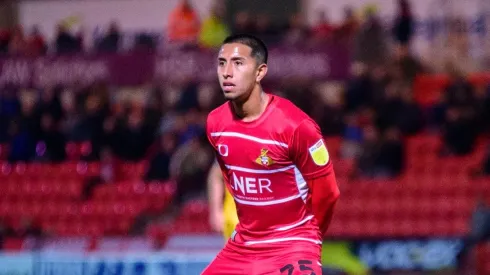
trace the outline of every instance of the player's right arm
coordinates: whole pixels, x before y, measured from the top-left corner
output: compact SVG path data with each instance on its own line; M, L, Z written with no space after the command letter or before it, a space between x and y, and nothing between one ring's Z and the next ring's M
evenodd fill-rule
M209 219L210 225L212 229L218 232L223 232L224 222L223 204L224 196L224 189L223 178L221 170L217 161L215 161L210 170L207 181L208 193L209 215Z

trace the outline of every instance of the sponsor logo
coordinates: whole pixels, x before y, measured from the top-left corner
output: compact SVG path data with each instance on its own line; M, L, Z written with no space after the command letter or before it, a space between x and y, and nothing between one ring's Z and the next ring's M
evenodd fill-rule
M271 189L271 181L266 178L260 178L248 177L238 176L233 172L233 181L231 187L236 192L240 192L244 195L253 194L262 194L266 192L273 193Z

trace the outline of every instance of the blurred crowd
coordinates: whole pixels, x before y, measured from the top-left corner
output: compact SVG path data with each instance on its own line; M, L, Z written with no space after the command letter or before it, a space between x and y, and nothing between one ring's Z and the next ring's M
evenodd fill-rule
M410 52L410 45L414 30L414 24L408 1L400 0L397 17L390 28L382 24L374 8L366 8L362 21L346 6L344 20L339 24L331 24L325 11L318 11L316 25L307 27L302 16L296 14L291 17L286 27L274 25L267 14L252 15L246 11L237 13L231 26L224 22L224 7L216 5L207 19L201 20L188 1L182 1L170 15L167 33L168 45L191 47L217 47L230 32L244 32L256 34L269 44L294 45L300 43L346 43L352 51L351 78L344 83L304 81L300 79L286 79L273 85L265 85L265 91L288 97L317 121L326 135L343 137L341 157L356 160L357 165L352 177L394 177L403 172L405 155L404 137L416 134L426 129L438 129L444 144L441 155L463 155L471 152L478 135L488 130L490 119L490 89L476 89L466 80L464 72L454 63L447 62L445 69L452 78L443 97L435 106L421 108L415 101L412 89L416 74L431 71ZM59 162L73 159L72 148L76 145L82 148L81 160L109 163L115 159L133 162L149 160L146 180L177 180L181 190L200 191L205 187L203 180L213 160L213 154L209 147L204 133L206 116L209 111L223 102L217 83L196 83L191 79L170 83L157 83L132 89L108 86L104 83L95 83L87 87L51 87L35 90L20 90L14 87L6 87L0 90L0 141L4 157L12 162L28 162L32 161ZM18 54L37 55L52 52L58 54L86 51L83 34L73 35L61 24L54 44L48 44L36 27L28 36L19 28L0 34L0 52L12 55ZM94 42L94 49L99 52L116 52L120 50L121 34L115 22L110 26L106 35ZM112 173L110 168L102 170L103 181L112 182ZM150 46L154 44L149 37L140 37L138 45Z
M312 16L316 17L314 24L308 24L305 15L300 12L291 14L285 22L274 20L273 14L263 13L256 13L245 10L236 12L230 21L227 15L226 6L220 1L215 1L207 18L201 18L189 0L181 0L168 17L167 28L162 34L165 38L163 48L170 47L191 47L214 48L220 46L221 42L231 33L246 33L253 34L261 38L270 46L278 44L284 45L311 44L333 41L356 41L356 52L364 58L368 58L379 61L387 58L386 44L393 40L398 43L407 44L413 33L413 24L408 3L404 0L400 0L400 15L396 20L392 29L387 29L377 15L376 8L370 6L366 7L361 16L346 5L343 20L338 23L331 22L325 10L316 11ZM105 31L89 37L88 33L92 34L95 30L85 30L82 26L75 28L71 22L65 20L58 24L56 34L53 41L46 41L43 31L37 26L19 26L9 29L0 29L0 54L36 56L50 53L55 54L68 54L94 52L99 53L112 53L124 50L123 43L123 31L115 21L105 27ZM155 48L159 39L143 32L134 37L133 46L145 46L149 49Z

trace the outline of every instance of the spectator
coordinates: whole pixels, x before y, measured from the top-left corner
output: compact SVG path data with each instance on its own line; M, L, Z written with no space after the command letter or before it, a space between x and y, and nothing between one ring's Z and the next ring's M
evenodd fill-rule
M107 33L101 40L98 44L97 48L99 52L104 53L115 53L119 50L120 38L121 36L119 28L116 22L111 22L109 29Z
M35 98L33 94L29 92L22 95L21 106L21 112L18 117L17 117L10 122L9 129L9 135L11 139L9 161L14 162L22 161L23 162L31 161L35 154L35 150L36 142L39 138L40 134L40 118L35 106Z
M470 117L469 117L458 108L449 108L446 112L446 120L443 128L443 132L444 148L442 153L445 154L466 155L472 151L476 137L474 129L472 127L472 122Z
M335 36L336 40L349 42L353 39L359 28L359 23L352 8L348 6L347 5L344 9L344 19L340 25L336 28L335 32Z
M204 131L204 126L199 118L199 112L195 109L189 111L182 115L183 122L185 126L181 130L179 133L179 143L177 144L182 144L186 143L191 140L204 134L205 130Z
M355 178L359 176L368 177L374 177L376 174L377 162L379 158L379 154L380 140L379 134L375 127L371 126L368 126L363 129L363 141L360 152L359 156L355 159L356 165L355 164L356 169L351 176Z
M216 4L213 8L208 18L202 24L199 37L199 41L201 46L207 48L216 48L220 46L222 42L230 33L228 27L224 21L224 6Z
M403 92L403 87L394 82L387 86L385 93L385 97L381 105L377 107L376 123L377 127L383 131L391 127L397 126L400 121L405 115L401 112L404 106L401 95Z
M188 0L181 0L178 5L171 13L169 17L168 28L168 37L170 42L175 43L182 45L195 45L198 37L200 28L200 24L198 15L193 8Z
M366 18L364 22L360 27L359 31L356 36L354 48L354 59L366 64L370 67L379 64L385 64L389 55L388 50L387 43L383 27L378 17L376 10L372 7L368 7L365 11Z
M67 28L67 27L62 24L59 24L58 27L55 45L57 54L72 54L80 51L80 46L79 42L74 36L70 34Z
M63 111L62 109L60 96L63 89L59 86L56 87L43 89L41 92L41 96L40 100L38 104L39 112L42 114L49 114L53 118L55 123L58 123L61 119L63 115Z
M8 52L8 48L11 36L11 34L10 30L6 29L0 29L0 54L7 54Z
M254 25L250 17L250 13L246 11L240 11L235 14L233 26L232 31L234 33L253 33L255 32Z
M60 124L60 129L61 131L68 141L78 140L81 139L76 136L76 127L79 123L81 116L76 107L74 95L71 91L64 91L60 96L60 100L62 108L63 118Z
M371 88L372 89L371 96L369 104L369 107L373 108L377 108L382 105L385 99L386 90L389 84L394 81L393 77L396 79L396 72L394 77L394 71L389 67L384 66L380 64L381 65L374 66L370 72Z
M378 158L376 162L376 176L381 177L387 177L389 178L398 176L402 171L404 167L404 161L405 157L403 144L399 130L393 127L388 129L387 129L383 136L380 146L379 151Z
M158 131L159 126L162 115L164 110L163 93L161 89L157 87L152 88L147 97L146 102L146 106L145 115L148 126L151 131L155 133Z
M361 151L361 146L363 138L363 131L360 124L358 116L354 114L348 114L345 118L345 127L344 132L342 138L342 147L341 152L342 158L349 158L347 159L355 158L359 156Z
M370 75L368 73L368 68L364 63L356 62L351 65L351 69L352 79L348 80L345 95L345 109L349 112L356 111L365 106L371 102L373 85Z
M51 162L63 162L66 158L66 154L65 150L66 142L65 136L59 131L58 126L54 118L49 114L44 114L41 120L41 135L40 140L36 149L38 156L43 160Z
M279 40L280 42L278 29L273 26L271 22L271 18L269 14L265 13L262 13L257 16L253 33L258 37L262 39L267 45L276 45Z
M206 183L202 179L206 178L206 175L212 163L214 157L209 147L207 139L205 135L201 135L193 138L179 147L177 149L170 162L170 171L172 179L176 180L177 185L176 204L177 206L184 202L188 196L201 192L205 189Z
M8 49L8 53L11 55L24 55L27 51L27 44L25 38L23 29L19 26L17 26L13 31L9 42Z
M34 26L32 29L31 33L27 39L27 51L29 55L34 56L38 56L46 54L47 50L47 46L44 39L39 30L38 26Z
M99 159L100 155L100 150L104 140L103 124L105 116L105 113L103 112L101 100L98 95L90 94L87 98L83 103L83 112L81 117L74 129L73 136L75 142L89 142L91 150L85 154L88 159Z
M171 133L166 133L168 134L163 134L160 138L158 153L151 159L150 163L149 168L145 176L145 180L150 181L156 180L157 181L166 181L170 179L170 163L171 157L175 150L176 143L175 138Z
M398 12L395 21L393 29L393 33L395 41L398 47L407 49L413 35L413 17L410 6L409 0L398 0Z
M328 83L325 85L319 85L316 90L316 92L310 102L318 102L317 104L313 104L311 111L306 109L314 120L318 122L323 134L327 136L334 136L341 135L344 128L344 118L343 120L344 112L343 87L337 83Z
M444 147L443 154L450 154L463 155L472 151L473 147L478 131L475 124L477 120L477 106L474 88L466 79L462 73L455 66L449 66L449 71L451 82L447 88L439 108L444 115L443 120L443 133Z
M119 159L130 161L138 161L142 160L146 153L149 146L153 141L154 133L151 132L146 121L142 110L131 110L128 116L122 122L115 126L114 130L110 134L110 143L112 146L112 150Z
M334 30L335 30L334 26L330 23L326 13L325 11L318 11L318 20L316 24L312 29L312 31L313 39L319 42L324 42L329 40L332 38Z
M289 23L288 28L285 33L284 42L289 45L302 45L308 37L309 36L309 32L305 24L304 19L301 14L297 13L299 14L293 14L289 19Z
M194 82L188 82L182 90L176 107L178 111L182 111L184 112L198 107L198 84Z
M422 73L426 70L419 60L410 54L407 47L399 47L395 53L394 65L399 68L403 81L412 83L417 75Z
M21 105L21 104L18 97L18 90L12 87L6 87L0 90L0 114L4 115L7 119L8 118L12 119L20 113Z
M413 135L418 133L422 130L425 125L425 120L423 115L423 111L421 108L414 100L412 91L410 91L410 87L405 87L405 91L401 95L402 105L401 110L399 110L400 115L397 124L400 130L403 135L408 136Z

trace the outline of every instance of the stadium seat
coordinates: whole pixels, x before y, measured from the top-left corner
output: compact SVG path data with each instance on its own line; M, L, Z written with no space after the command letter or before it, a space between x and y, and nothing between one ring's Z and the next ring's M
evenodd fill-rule
M134 163L130 162L123 162L116 166L119 168L117 169L118 173L117 173L121 179L128 180L137 180L142 179L146 170L147 164L146 162L142 161L143 162L138 162Z
M413 89L414 97L416 102L424 106L432 105L438 102L442 95L445 87L449 84L449 78L445 75L418 75L414 82Z
M490 83L490 74L486 72L482 73L472 73L468 75L468 81L478 89L481 88L486 88Z
M10 150L10 149L9 145L4 143L0 143L0 160L6 160L8 157Z
M81 151L78 143L72 142L68 142L65 147L65 151L68 159L72 161L76 161L80 160L81 155Z

